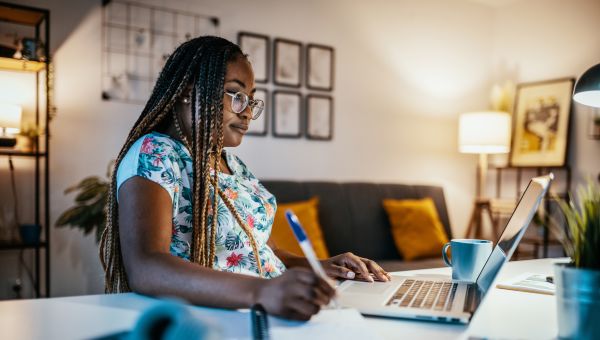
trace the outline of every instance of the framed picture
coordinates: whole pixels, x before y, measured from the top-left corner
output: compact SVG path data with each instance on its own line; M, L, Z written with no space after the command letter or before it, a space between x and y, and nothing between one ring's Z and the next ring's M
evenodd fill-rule
M259 118L250 122L249 128L246 135L262 136L266 136L267 134L268 121L269 111L269 104L267 100L268 96L268 92L266 89L258 88L254 94L254 99L259 99L264 101L265 105L262 113Z
M306 56L307 63L306 72L306 85L309 89L318 90L324 90L329 91L333 90L334 74L334 50L332 47L313 44L307 45Z
M333 133L333 99L331 96L310 94L306 98L306 135L308 139L319 140L331 140Z
M278 38L274 40L274 68L273 72L274 76L274 84L279 85L294 87L300 87L301 83L302 53L302 45L300 42Z
M300 138L302 134L302 108L301 95L299 92L285 91L275 91L273 94L273 113L272 117L273 131L273 136L285 138Z
M269 78L268 69L269 71L269 36L245 32L238 32L238 43L243 52L248 55L249 60L253 67L256 83L267 83Z
M534 167L547 166L564 166L566 161L568 146L568 137L571 107L571 98L574 81L573 77L539 82L518 84L517 89L513 119L512 142L510 156L510 166Z

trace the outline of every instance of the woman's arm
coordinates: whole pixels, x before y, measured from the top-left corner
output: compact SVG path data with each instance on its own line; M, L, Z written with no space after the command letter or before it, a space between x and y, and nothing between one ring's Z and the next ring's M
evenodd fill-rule
M391 279L390 275L375 262L371 260L357 256L350 252L347 252L321 261L323 267L328 275L333 278L350 279L360 279L372 281L371 272L377 280L384 281L388 281ZM274 252L288 268L298 267L311 268L305 257L298 256L285 250L277 248L273 241L269 240L268 244L272 248Z
M277 278L269 280L238 274L218 271L188 262L169 253L172 231L172 203L168 194L160 185L144 178L135 176L123 183L119 190L119 228L122 256L130 287L134 291L144 294L159 296L176 296L195 304L225 308L244 308L260 302L269 313L291 318L306 319L318 311L320 306L326 304L334 293L326 282L319 279L309 270L292 270Z

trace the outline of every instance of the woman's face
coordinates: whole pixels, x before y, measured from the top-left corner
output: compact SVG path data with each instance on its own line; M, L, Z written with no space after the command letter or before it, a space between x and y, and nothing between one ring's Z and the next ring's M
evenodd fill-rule
M244 136L248 129L251 119L252 114L249 105L243 112L236 113L231 109L232 97L226 94L226 92L234 94L238 92L242 92L249 96L252 100L256 89L255 90L254 74L251 66L245 57L239 57L227 64L225 77L223 97L223 147L235 147L240 145ZM191 103L184 104L180 100L177 104L177 111L182 113L184 133L191 139L192 121ZM192 88L191 84L183 93L183 97L190 97Z

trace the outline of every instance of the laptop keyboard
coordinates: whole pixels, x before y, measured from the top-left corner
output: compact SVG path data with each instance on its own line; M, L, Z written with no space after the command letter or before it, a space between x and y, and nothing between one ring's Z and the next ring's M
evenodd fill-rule
M427 309L431 309L440 311L444 310L448 311L451 310L458 285L456 283L428 281L409 279L403 282L403 283L394 294L387 305L403 307Z

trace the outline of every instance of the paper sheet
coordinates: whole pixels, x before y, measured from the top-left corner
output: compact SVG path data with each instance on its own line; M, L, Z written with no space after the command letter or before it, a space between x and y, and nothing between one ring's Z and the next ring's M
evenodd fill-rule
M312 339L310 340L323 339L335 339L342 338L346 340L356 339L361 340L367 339L372 340L381 339L381 337L371 329L362 315L355 309L347 309L323 309L308 322L293 322L280 319L269 318L271 339L275 340Z

